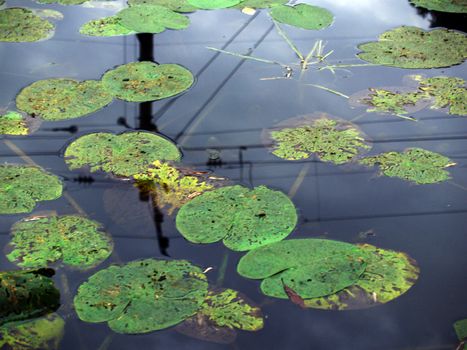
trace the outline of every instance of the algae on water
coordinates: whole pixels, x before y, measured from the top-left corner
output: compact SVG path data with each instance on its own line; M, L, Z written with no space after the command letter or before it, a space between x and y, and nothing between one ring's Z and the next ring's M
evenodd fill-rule
M361 101L371 106L372 107L366 111L371 112L379 112L397 114L407 114L409 109L414 107L427 96L419 91L409 92L397 92L386 89L370 88L370 93L368 97L362 99Z
M435 109L448 107L449 114L464 116L467 116L467 90L465 81L461 78L440 76L421 80L420 83L419 89L429 96L433 97L435 101L432 107Z

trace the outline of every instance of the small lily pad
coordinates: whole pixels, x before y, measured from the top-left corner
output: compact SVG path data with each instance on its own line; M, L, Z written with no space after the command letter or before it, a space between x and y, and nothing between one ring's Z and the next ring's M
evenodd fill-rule
M142 102L162 99L176 95L190 88L194 81L194 78L191 72L185 68L176 64L164 64L158 65L152 62L132 62L118 67L104 74L102 80L104 86L107 91L122 100L133 102Z
M359 45L359 49L364 52L359 53L358 57L366 61L376 64L405 68L434 68L447 67L462 63L467 57L467 36L463 33L445 29L438 29L427 31L416 27L402 26L384 33L379 36L379 41L375 42L371 42Z
M54 216L36 219L26 219L16 223L12 228L12 238L10 244L11 251L7 256L8 260L24 268L31 268L44 267L61 259L65 265L84 269L96 266L109 257L113 249L113 243L110 237L101 231L102 227L100 223L80 216L66 215L68 216Z
M208 283L201 269L183 260L168 261L151 259L134 261L122 266L112 266L96 273L80 286L74 301L76 312L81 320L94 323L107 322L110 328L118 333L145 333L166 328L177 324L197 313L207 294Z
M326 9L321 7L304 4L298 4L293 6L284 5L280 5L272 7L270 14L273 19L279 22L304 29L313 30L319 30L328 27L332 24L334 17L332 13Z
M50 277L54 275L54 270L50 269L40 269L36 270L10 271L0 272L0 325L10 322L20 321L42 316L57 310L60 305L60 292L55 288L53 280Z
M435 99L435 104L431 107L435 109L449 107L449 114L464 116L467 116L467 91L465 82L463 79L454 77L444 77L436 77L430 78L420 81L420 89L427 94Z
M182 13L193 12L197 10L198 8L190 4L189 4L187 0L128 0L128 5L132 6L137 5L156 5L165 7L170 9L173 11Z
M241 0L187 0L189 4L197 8L202 9L209 10L218 9L229 8L234 6L240 3Z
M113 98L103 87L102 82L91 80L81 82L69 79L48 79L37 81L23 89L16 98L16 104L18 109L27 113L33 116L39 116L43 119L49 121L69 119L81 117L94 112L104 107L110 103Z
M58 177L49 173L38 167L32 166L6 164L8 165L0 165L0 214L14 214L31 212L34 208L37 201L53 200L59 198L62 193L62 184Z
M14 111L8 111L4 114L0 115L0 134L7 135L27 135L32 133L37 130L41 122L40 119L35 118L31 118Z
M448 158L437 153L418 148L410 148L402 152L390 152L370 157L364 158L359 162L365 165L372 166L379 165L382 174L391 177L395 177L414 182L418 184L431 184L445 181L450 179L450 175L446 168L457 165Z
M47 20L42 18L29 9L21 8L9 8L0 10L0 41L9 42L33 42L49 38L53 33L55 26Z
M186 239L194 243L212 243L222 240L225 245L232 250L241 251L249 250L281 240L288 236L293 230L297 222L297 215L295 207L289 198L281 192L272 190L263 186L257 187L252 190L237 185L235 186L228 186L204 193L182 206L177 215L176 220L176 227Z
M119 12L117 15L121 20L121 24L125 27L136 32L143 33L160 33L167 29L174 29L178 30L187 28L190 22L189 18L168 8L157 5L134 5Z
M422 7L429 10L433 10L442 12L463 13L467 13L467 1L463 0L411 0L409 1L418 7Z
M176 145L167 139L159 135L147 132L128 132L118 135L107 133L94 133L82 136L71 143L67 148L65 152L65 160L71 170L85 167L89 167L91 172L100 170L111 173L117 176L131 176L142 172L148 169L155 160L172 160L176 161L180 160L181 155Z
M113 36L119 36L126 35L135 34L136 32L123 26L121 22L121 18L117 16L112 16L103 18L100 19L92 20L84 24L80 29L80 33L84 35L91 36L100 36L104 37Z

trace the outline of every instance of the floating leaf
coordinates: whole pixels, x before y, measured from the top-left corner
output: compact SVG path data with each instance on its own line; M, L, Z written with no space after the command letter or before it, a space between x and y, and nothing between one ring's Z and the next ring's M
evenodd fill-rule
M134 62L117 67L117 68L104 74L102 79L105 89L118 98L126 101L135 102L140 102L158 100L176 95L190 88L194 81L194 78L190 71L183 67L176 64L164 64L158 65L152 62Z
M51 121L56 120L70 119L84 116L94 112L104 107L110 103L113 98L103 87L102 82L91 80L81 82L69 79L48 79L35 82L22 90L16 99L17 108L33 116L40 116L42 119Z
M434 97L435 102L432 108L440 108L449 107L449 114L467 116L467 91L465 82L463 79L454 77L444 77L440 76L427 79L420 81L420 86L419 88L430 96Z
M357 55L363 60L376 64L405 68L434 68L447 67L462 63L467 56L467 38L465 34L447 29L438 29L427 31L416 27L402 26L384 33L379 36L379 41L375 42L371 42L359 45L359 49L363 51Z
M96 273L80 286L77 295L74 300L75 309L80 319L87 322L108 322L109 327L117 333L145 333L166 328L177 324L196 313L206 297L208 284L206 278L201 269L183 260L169 261L150 259L139 261L134 261L122 266L112 266Z
M138 5L157 5L165 7L172 10L172 11L184 13L189 12L193 12L198 9L190 4L189 4L187 0L129 0L127 4L131 6Z
M216 9L220 9L232 7L240 3L241 0L187 0L189 4L197 8L202 9L211 10Z
M41 316L56 311L60 304L60 293L55 287L53 281L50 277L54 275L54 270L50 269L40 269L36 270L12 271L0 272L0 325L10 322L25 320Z
M366 269L355 284L344 289L334 294L318 298L305 300L306 307L331 310L340 310L361 309L379 305L386 303L400 296L409 290L415 283L418 278L419 273L419 269L415 261L404 253L378 248L368 244L359 246L365 254L364 259L367 264Z
M111 238L101 231L102 227L100 223L80 216L66 215L68 216L52 216L34 220L28 219L18 222L12 227L12 238L10 244L12 250L7 256L8 260L15 263L19 266L29 268L43 267L61 259L65 265L81 268L90 268L97 265L109 257L113 249L113 244Z
M410 148L401 153L397 152L391 152L385 153L375 156L365 158L360 161L362 164L371 166L378 165L382 173L387 176L394 177L398 177L402 179L414 182L418 184L430 184L445 181L450 179L449 172L444 169L456 165L450 159L437 153L418 148Z
M279 22L301 28L312 30L319 30L328 27L332 24L334 17L332 13L326 9L321 7L308 5L309 4L298 4L293 6L281 5L272 7L270 14L273 19Z
M24 116L17 112L12 111L8 111L4 114L0 115L0 134L9 135L27 135L33 132L38 128L40 124L40 120Z
M62 193L62 184L58 177L48 173L39 167L22 165L0 165L0 214L14 214L31 212L34 208L37 201L52 200L59 198Z
M247 8L257 9L268 8L272 7L276 5L280 5L284 4L288 2L287 0L246 0L242 1L238 4L233 7L240 9Z
M455 322L453 326L457 335L458 339L461 343L456 349L456 350L467 349L467 319L463 319Z
M121 22L121 18L117 16L111 16L103 18L100 19L92 20L84 24L80 29L80 33L84 35L93 36L101 36L105 37L110 36L117 36L135 34L136 32L123 26Z
M283 286L289 288L302 298L311 298L333 294L355 283L365 270L366 264L364 259L365 255L359 247L343 242L319 239L296 239L273 243L251 251L241 258L237 268L238 273L245 277L253 279L262 279L261 290L266 295L285 299L289 298Z
M213 191L206 192L190 201L181 207L176 218L176 227L186 239L194 243L212 243L221 240L228 248L238 251L243 251L252 249L284 239L291 233L297 223L297 216L295 207L289 198L281 192L272 190L263 186L257 187L252 190L238 185L220 188Z
M176 29L178 30L187 28L190 22L189 18L163 6L155 5L137 5L122 10L117 15L121 20L121 24L125 27L136 32L145 33L160 33L167 29Z
M463 13L467 13L467 1L463 0L411 0L409 1L418 7L422 7L431 10L439 11L444 12Z
M56 3L62 5L80 5L90 0L36 0L40 3L45 4L51 4Z
M118 176L131 176L142 172L149 168L152 163L156 160L172 160L176 161L180 159L181 155L176 145L167 139L155 134L147 132L128 132L118 135L107 133L94 133L82 136L71 143L67 148L65 152L65 160L71 170L89 166L91 173L100 170L112 173Z
M221 344L231 344L236 340L237 334L237 330L226 327L220 327L210 321L206 315L198 313L196 315L187 319L175 327L176 331L189 337L201 340L203 341Z
M55 28L53 24L46 20L35 14L31 10L23 8L9 8L0 10L0 41L9 42L32 42L44 39L46 39L52 35Z

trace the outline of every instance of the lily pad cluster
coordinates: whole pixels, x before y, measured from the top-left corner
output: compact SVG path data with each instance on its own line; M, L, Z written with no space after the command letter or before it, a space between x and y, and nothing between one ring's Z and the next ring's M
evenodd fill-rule
M429 10L433 10L442 12L461 13L467 13L467 2L464 0L411 0L409 1L418 7L422 7Z
M148 169L155 160L170 160L177 161L181 159L181 154L176 145L164 137L148 132L127 132L119 135L115 135L110 133L95 133L82 136L71 143L66 149L64 156L67 164L71 170L85 167L89 167L90 171L94 172L99 170L111 173L117 176L121 176L126 177L141 173Z
M0 41L7 42L33 42L49 38L53 34L55 27L51 22L34 13L34 11L24 8L8 8L0 10Z
M44 267L61 259L63 264L82 269L94 267L109 257L113 249L113 243L110 237L101 231L102 227L100 223L81 216L67 215L65 216L54 216L35 219L25 219L15 224L12 228L12 237L9 246L11 251L7 256L8 260L24 268L31 268Z
M6 165L0 165L0 214L10 214L27 213L32 211L38 201L53 200L59 198L62 193L62 184L59 178L49 173L38 167L33 166L8 164Z
M189 241L195 243L212 243L222 240L225 246L232 250L243 251L252 249L282 240L292 232L297 222L297 215L295 207L289 198L281 192L272 190L264 186L260 186L251 190L241 186L229 186L206 192L196 197L181 207L176 218L176 225L181 234Z
M13 111L8 111L0 116L0 135L27 135L33 132L38 128L40 124L40 120L32 118L25 116L20 113Z
M278 5L271 8L270 14L273 19L279 22L304 29L313 30L319 30L330 26L335 18L329 10L321 7L304 4L298 4L293 6L285 5Z

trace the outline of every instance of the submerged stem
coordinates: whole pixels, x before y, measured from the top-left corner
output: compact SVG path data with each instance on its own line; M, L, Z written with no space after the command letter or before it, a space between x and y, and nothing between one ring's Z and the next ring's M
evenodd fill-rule
M248 59L256 61L265 63L278 65L285 68L290 66L284 64L277 61L274 61L261 58L253 57L255 56L244 55L237 53L224 50L211 47L206 47L207 49L218 52L227 54L245 59Z
M307 85L312 86L329 92L333 93L337 95L348 99L350 97L342 93L332 89L325 87L321 85L313 84L304 84Z

